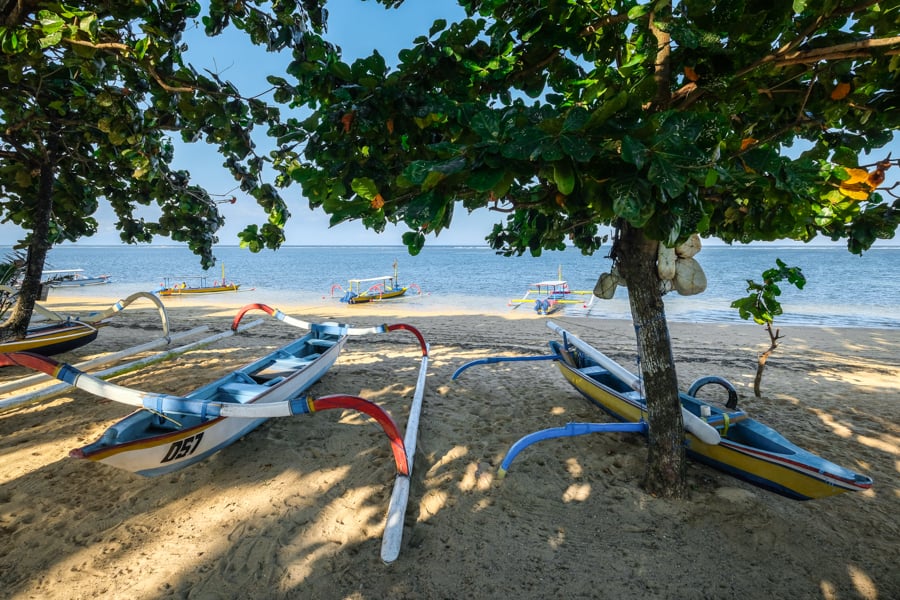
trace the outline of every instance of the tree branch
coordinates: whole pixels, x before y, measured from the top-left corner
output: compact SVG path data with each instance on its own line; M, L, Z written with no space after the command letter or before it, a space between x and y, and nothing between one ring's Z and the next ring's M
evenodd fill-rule
M740 77L763 65L771 63L781 66L809 63L824 60L834 60L863 57L870 57L873 50L880 48L889 48L886 53L892 55L900 53L900 35L889 38L881 38L836 45L831 47L785 53L781 50L767 56L737 72L735 77Z
M95 43L76 39L66 38L63 40L71 44L88 47L100 50L113 51L119 55L125 57L133 52L133 49L126 44L113 42ZM156 83L165 91L171 93L192 93L198 90L197 88L181 86L171 86L164 82L156 70L151 64L145 65L147 71Z
M656 84L656 94L650 105L651 107L660 108L668 106L672 98L670 90L671 80L671 37L669 33L657 27L656 22L657 10L665 8L671 10L671 2L663 2L650 13L649 24L650 31L657 41L657 54L654 69L654 80Z

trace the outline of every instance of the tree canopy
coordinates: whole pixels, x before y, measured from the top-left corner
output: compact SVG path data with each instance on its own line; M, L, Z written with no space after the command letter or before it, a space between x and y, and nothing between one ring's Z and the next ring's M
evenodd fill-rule
M471 17L458 23L437 22L400 55L400 63L392 70L378 53L347 65L326 38L311 42L289 67L290 80L273 80L298 103L314 109L313 117L284 128L282 136L284 182L298 181L313 206L325 208L335 222L356 218L375 230L401 220L416 233L405 238L413 252L423 244L425 234L448 227L457 201L467 210L488 206L510 214L491 235L493 246L511 253L561 247L567 240L588 252L598 249L597 224L615 224L619 218L670 246L696 232L731 242L788 239L807 241L818 235L847 239L856 253L897 229L896 208L872 192L896 160L886 156L861 164L861 157L887 144L897 127L898 17L895 2L798 2L776 6L755 2L609 2L603 10L584 2L470 2L461 2Z

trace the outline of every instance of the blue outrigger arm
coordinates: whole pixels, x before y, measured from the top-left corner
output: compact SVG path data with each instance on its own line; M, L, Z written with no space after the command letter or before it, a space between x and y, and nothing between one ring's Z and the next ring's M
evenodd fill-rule
M535 443L543 440L584 435L591 433L610 432L630 432L646 434L649 425L644 421L637 422L615 423L569 423L562 427L551 428L534 432L523 437L513 444L507 452L498 471L498 479L502 479L506 474L510 465L516 456L525 448Z
M490 364L502 362L518 362L529 361L552 360L558 360L560 355L555 354L551 355L532 356L518 357L489 357L472 361L463 365L456 370L452 376L452 380L456 380L463 371L473 366L484 364Z

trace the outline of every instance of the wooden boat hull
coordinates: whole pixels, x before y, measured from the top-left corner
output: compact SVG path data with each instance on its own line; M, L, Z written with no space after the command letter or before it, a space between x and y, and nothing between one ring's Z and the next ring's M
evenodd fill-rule
M96 442L72 451L71 456L101 462L148 477L166 474L198 462L236 441L260 425L266 418L247 418L225 417L205 418L199 415L180 415L163 416L151 411L142 409L131 414L109 428ZM215 402L259 403L278 402L297 398L324 375L337 359L347 337L314 331L293 343L219 380L197 389L185 398Z
M98 329L84 322L71 321L30 328L24 340L16 340L0 343L0 353L15 352L29 352L46 356L50 356L74 350L91 342L97 337Z
M174 296L198 294L205 294L227 292L237 292L241 284L228 284L223 286L192 287L180 288L177 287L165 288L158 292L160 296Z
M690 433L685 434L687 452L690 457L753 484L790 498L801 500L818 499L850 491L861 491L871 488L873 482L870 478L830 462L793 444L773 429L753 419L746 418L729 426L722 434L720 444L706 444ZM585 397L616 419L627 422L638 422L646 417L646 405L642 396L606 370L571 353L558 351L558 343L555 348L560 357L556 362L566 380ZM701 406L709 406L713 417L719 416L726 411L685 394L681 394L682 405L693 414L699 416Z
M111 279L107 276L101 277L88 277L76 279L58 280L53 280L49 281L44 284L54 288L67 287L80 287L98 285L109 284Z
M346 301L350 304L359 304L390 299L401 297L406 293L408 289L406 286L402 288L389 290L378 294L372 294L364 293L351 297Z

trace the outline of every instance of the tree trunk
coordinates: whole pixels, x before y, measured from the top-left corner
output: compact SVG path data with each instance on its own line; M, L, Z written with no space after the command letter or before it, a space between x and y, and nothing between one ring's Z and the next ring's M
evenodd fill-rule
M34 225L28 242L25 271L17 300L8 319L0 327L0 340L13 339L20 339L25 336L40 290L42 273L47 253L51 245L49 241L50 223L52 212L52 196L54 180L54 161L48 160L41 165L39 189L34 210L33 221Z
M646 238L641 230L626 225L620 229L620 235L613 249L613 255L620 276L625 280L641 359L640 364L647 404L647 418L649 425L649 452L643 487L651 495L669 498L683 498L687 493L685 462L684 432L677 377L671 350L671 341L667 324L656 265L658 243Z

